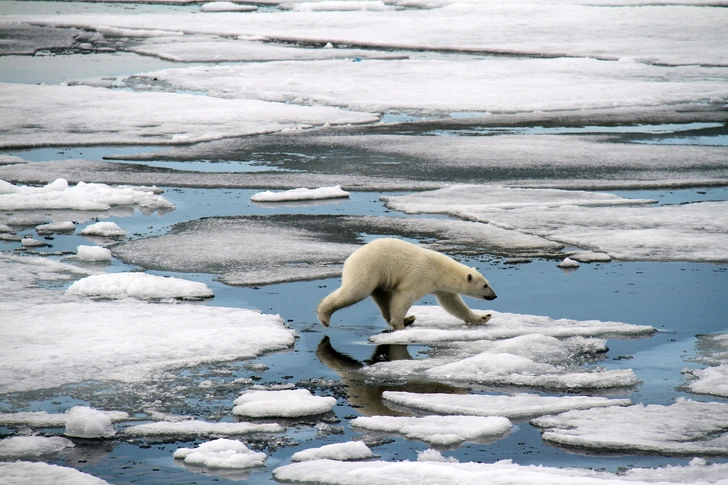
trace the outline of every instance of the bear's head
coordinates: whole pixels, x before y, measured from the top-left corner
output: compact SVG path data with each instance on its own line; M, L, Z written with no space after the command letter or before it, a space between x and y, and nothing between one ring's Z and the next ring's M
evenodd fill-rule
M466 282L468 289L467 294L470 296L487 300L493 300L498 297L495 292L494 292L486 278L473 268L466 275Z

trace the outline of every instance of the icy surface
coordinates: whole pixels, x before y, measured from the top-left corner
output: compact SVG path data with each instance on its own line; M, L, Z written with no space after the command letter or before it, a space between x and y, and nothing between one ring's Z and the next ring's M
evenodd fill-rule
M42 224L35 227L38 234L70 233L74 232L76 227L73 221L62 221L64 222Z
M69 467L65 467L43 463L17 461L10 463L0 463L0 483L3 485L18 485L32 483L52 483L58 485L108 485L109 482Z
M700 202L691 204L655 206L642 201L598 193L541 189L520 189L492 186L453 186L441 190L386 198L388 207L412 213L430 212L445 213L470 220L475 220L538 235L550 240L607 253L614 259L631 260L728 262L728 202ZM462 192L467 190L472 196L462 199Z
M76 282L67 289L69 293L86 296L112 298L121 298L130 297L144 300L163 299L183 299L194 300L214 297L214 293L206 284L173 277L162 277L143 273L134 272L130 273L116 273L91 275Z
M339 485L357 485L361 484L384 485L395 483L406 485L429 483L440 485L475 485L486 483L497 485L507 485L515 483L527 485L559 485L568 484L591 485L668 483L673 484L725 484L728 465L719 463L707 465L703 462L697 462L688 466L670 466L663 468L632 469L620 474L575 468L561 468L541 466L523 466L505 460L490 464L469 462L463 463L433 462L411 462L407 461L395 462L376 461L370 462L340 462L329 460L317 460L288 465L276 469L273 473L277 481L300 483L323 483Z
M357 417L351 421L352 426L375 432L403 435L408 439L423 441L435 446L454 446L466 441L474 441L493 440L501 438L511 430L513 424L505 417L443 416L407 417L383 416L373 416L371 417Z
M56 453L66 448L75 446L72 441L62 437L56 436L49 437L39 436L15 436L0 440L0 458L6 460L36 457Z
M109 249L99 246L91 246L81 245L77 247L77 252L76 256L79 260L86 261L91 261L95 262L102 261L111 261L112 257L112 253Z
M382 394L385 402L438 414L449 415L502 416L511 419L520 419L548 414L556 414L575 409L586 409L594 407L623 406L632 404L629 399L612 399L600 397L578 396L543 396L536 394L521 393L507 396L503 395L483 395L469 394L465 395L399 392L395 391L386 391Z
M195 448L179 448L174 453L174 458L183 460L186 465L199 466L215 469L235 469L246 468L263 465L268 457L265 453L252 451L240 441L221 438L216 440L204 443Z
M44 411L38 411L36 412L0 413L0 425L11 427L47 428L64 427L66 426L70 417L70 413L48 413ZM128 420L130 417L126 412L120 411L96 411L103 414L112 422Z
M177 437L197 436L201 437L222 436L234 436L258 433L280 433L285 430L281 425L274 423L224 422L207 422L196 420L174 422L166 421L131 426L123 431L124 435L139 437L170 436Z
M268 191L257 193L251 196L251 200L257 202L274 202L289 201L312 200L316 200L338 198L348 198L350 194L342 190L340 186L324 187L314 189L309 189L305 188L293 189L281 192L274 192Z
M353 441L345 443L338 443L327 445L317 448L311 448L295 453L291 456L291 461L296 462L325 459L329 460L346 461L365 460L377 457L369 448L366 444L360 441Z
M234 401L233 415L257 418L283 417L291 418L322 414L329 412L336 405L336 399L332 397L313 396L307 389L296 389L292 390L274 390L270 391L256 390L247 391Z
M80 233L81 235L90 236L115 237L126 237L127 231L114 222L99 222L86 226Z
M110 418L106 413L84 406L75 406L68 411L65 429L65 436L84 438L107 438L117 434Z
M696 361L713 366L702 369L685 369L684 373L688 375L691 379L688 384L690 390L694 393L728 397L728 334L703 335L698 335L698 340L697 347L700 353Z
M728 451L728 404L715 402L704 403L680 398L670 406L640 404L627 407L616 407L571 411L555 416L546 416L530 421L535 425L544 429L543 439L552 443L582 450L609 452L632 452L689 455L726 455Z
M35 187L15 185L0 180L0 209L7 210L64 209L102 211L121 206L136 206L152 210L167 210L174 209L174 205L167 201L164 197L157 195L153 189L141 187L113 187L103 184L78 182L75 186L70 186L66 180L60 178L42 187Z
M205 12L240 12L253 11L257 10L257 7L253 5L243 5L236 3L224 1L215 1L213 2L203 3L200 7L200 11Z

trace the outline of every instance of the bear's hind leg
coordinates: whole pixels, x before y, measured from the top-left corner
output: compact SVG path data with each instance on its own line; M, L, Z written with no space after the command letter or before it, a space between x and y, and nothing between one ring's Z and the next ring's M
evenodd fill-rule
M380 309L380 310L385 321L390 322L390 307L392 295L392 291L388 291L378 288L372 292L371 296L374 301Z
M390 315L389 324L396 330L401 330L414 322L415 318L413 315L407 317L407 312L411 307L419 298L409 292L398 290L392 296L390 306Z

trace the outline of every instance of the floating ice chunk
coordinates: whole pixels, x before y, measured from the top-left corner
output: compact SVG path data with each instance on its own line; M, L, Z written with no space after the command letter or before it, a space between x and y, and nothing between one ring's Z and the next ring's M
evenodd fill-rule
M372 452L367 445L359 441L353 441L345 443L339 443L327 445L317 448L308 449L294 453L290 460L296 462L323 459L342 461L346 461L365 460L377 457L377 455Z
M109 485L109 482L69 467L64 467L57 465L53 465L41 462L31 462L17 461L9 463L0 463L0 476L3 480L3 484L16 485L34 483L39 483L65 485Z
M83 229L79 234L86 236L120 237L126 237L127 231L113 222L99 222L90 225Z
M244 12L255 11L258 7L254 5L248 5L240 4L232 2L224 1L215 1L213 2L203 3L200 7L200 11L205 12Z
M191 299L191 300L211 298L215 295L206 284L173 277L164 277L135 272L128 273L114 273L91 275L76 282L68 288L68 292L73 294L96 297L117 298L131 297L141 299Z
M108 249L100 246L96 246L78 245L76 258L83 261L90 261L94 262L103 261L111 261L112 257L112 252Z
M207 422L196 420L171 422L167 421L137 425L127 428L123 431L124 435L139 437L160 436L196 436L203 437L234 436L261 433L280 433L286 430L282 426L276 423L223 422Z
M315 189L301 188L278 192L267 191L254 194L251 198L251 201L258 202L272 202L291 201L316 200L338 198L348 198L350 194L337 185L332 187L323 187Z
M32 237L23 237L21 241L22 246L25 248L35 248L49 246L49 244L43 241L38 240Z
M589 337L636 338L649 337L657 331L654 327L616 322L589 320L582 321L567 319L553 319L543 316L515 314L490 311L493 316L486 326L465 326L462 321L451 315L438 306L413 306L410 312L416 316L415 324L401 331L371 336L369 340L377 344L400 344L487 340L511 338L523 335L536 334L559 338L578 336Z
M556 414L576 409L586 409L595 407L626 406L631 404L630 399L612 399L601 397L577 396L543 396L536 394L521 393L507 396L464 394L466 395L451 394L413 393L407 392L385 391L382 396L385 402L438 414L451 415L499 416L511 419L520 419L549 414Z
M85 438L106 438L115 435L116 433L110 418L106 413L84 406L76 406L68 410L65 431L66 436Z
M7 225L5 224L0 223L0 233L9 233L14 234L15 232L14 230Z
M580 266L579 262L573 259L567 257L562 260L557 266L564 269L575 269L579 267Z
M578 251L570 255L570 259L580 262L584 263L599 262L610 262L611 258L608 254L599 252L591 251Z
M459 461L453 457L444 457L439 451L432 449L427 449L417 453L417 462L433 462L452 463L456 463Z
M20 157L9 155L0 155L0 165L6 165L23 164L28 163L27 161Z
M692 369L684 371L696 380L689 383L690 391L699 394L704 394L717 396L728 397L728 363L717 366L700 369Z
M0 458L5 460L38 457L45 455L56 453L66 448L75 446L70 440L59 436L48 437L38 436L16 436L0 440Z
M438 446L454 446L466 441L496 440L502 437L511 430L513 424L505 417L441 416L407 417L380 416L372 417L357 417L351 421L352 426L370 431L403 435L407 438L419 440Z
M186 465L199 466L215 469L239 469L265 465L264 464L267 458L266 454L262 452L256 452L250 449L240 441L221 438L210 442L203 443L196 448L179 448L174 453L174 458L183 460Z
M652 453L684 455L728 455L728 404L715 402L705 403L680 398L670 406L640 404L627 407L613 407L571 411L555 416L544 416L530 421L533 425L544 428L543 439L554 444L591 451Z
M137 206L155 210L169 210L174 209L174 205L161 196L155 193L155 189L138 187L113 187L103 184L79 182L76 186L70 186L65 179L60 178L42 187L18 186L0 180L0 209L11 210L56 209L89 210L99 210L104 211L116 206Z
M515 483L522 485L561 485L568 483L583 485L645 485L657 482L673 484L691 484L698 483L722 485L728 472L728 464L720 463L709 465L695 463L688 466L669 466L662 468L633 468L623 473L615 473L578 468L561 468L536 465L523 466L505 460L490 464L473 462L455 463L447 461L399 462L376 461L364 462L340 462L329 460L315 460L287 465L273 470L273 476L277 481L299 483L324 483L334 485L374 484L381 485L391 484L412 485L435 482L439 485L479 485L485 483L496 485L509 485Z
M235 406L232 414L256 418L269 417L282 417L291 418L322 414L329 412L336 405L336 399L332 397L325 397L313 396L307 389L297 389L293 390L261 391L247 391L234 401Z
M40 234L69 233L76 231L75 230L75 224L71 221L64 221L57 223L51 223L39 225L35 227L37 233Z
M384 11L394 8L387 5L382 0L324 0L319 2L306 2L296 3L292 10L300 12L329 11Z

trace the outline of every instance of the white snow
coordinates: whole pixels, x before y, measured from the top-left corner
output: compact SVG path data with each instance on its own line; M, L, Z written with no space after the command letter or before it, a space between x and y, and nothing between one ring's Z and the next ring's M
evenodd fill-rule
M156 194L154 189L142 187L112 187L106 184L88 183L81 182L71 187L65 179L60 178L42 187L22 186L16 185L0 180L0 210L62 209L106 211L113 207L128 206L136 206L152 210L169 210L174 209L174 205L161 196Z
M69 440L59 436L46 437L42 436L14 436L0 440L0 459L6 460L36 457L56 453L66 448L76 446Z
M385 416L373 416L371 417L358 417L350 421L353 427L364 429L368 431L402 435L411 440L420 440L435 446L454 446L466 441L479 441L500 439L511 430L513 424L505 417L453 416L435 416L413 417Z
M85 406L75 406L68 411L65 429L65 436L84 438L107 438L115 435L116 431L109 416L105 413Z
M385 391L382 396L385 403L445 415L501 416L511 419L518 419L549 414L556 414L576 409L586 409L595 407L624 406L632 404L629 399L611 399L603 397L577 396L542 396L537 394L521 393L513 395L441 394L433 393L416 393L393 391Z
M0 413L0 425L11 427L49 428L64 427L68 424L70 416L70 410L66 413L48 413L44 411L11 413ZM120 411L100 411L99 409L98 413L103 413L111 422L124 421L131 418L126 412ZM80 414L74 414L73 417L79 423ZM97 418L92 416L92 420Z
M606 253L614 259L630 260L728 262L728 202L701 202L690 204L654 206L647 201L628 199L608 194L550 189L521 189L496 186L452 186L441 190L385 198L388 207L410 213L445 213L457 217L485 222L516 231L534 234L550 240ZM465 191L472 195L465 199L460 195Z
M381 11L394 9L380 0L324 0L312 2L308 1L300 2L296 2L292 8L292 10L300 12L327 11Z
M288 190L280 192L265 191L257 193L251 196L251 201L258 202L273 202L292 201L315 200L341 198L348 198L350 194L337 185L332 187L323 187L314 189L302 188Z
M73 221L61 221L63 222L42 224L35 227L37 233L40 234L69 233L74 232L76 227Z
M322 414L329 412L336 405L336 399L332 397L313 396L307 389L296 389L292 390L277 390L271 391L255 390L247 391L234 401L235 406L233 410L233 415L258 418L271 417L282 417L291 418Z
M41 247L48 246L48 243L43 241L38 240L32 237L23 237L21 241L21 245L25 248L36 248Z
M352 441L345 443L338 443L327 445L317 448L311 448L294 453L291 457L291 461L295 462L325 459L331 460L346 461L365 460L378 457L369 448L366 444L360 441Z
M78 260L85 261L99 262L102 261L111 261L112 257L112 253L109 249L99 246L95 246L79 245L77 248L77 252L76 256Z
M79 234L86 236L118 237L126 237L127 231L114 222L98 222L87 226Z
M216 1L212 2L204 3L200 6L200 11L205 12L248 12L257 10L256 5L248 5L225 1Z
M334 485L389 485L393 483L404 485L414 485L424 483L442 485L479 485L485 483L496 485L510 485L516 483L523 485L612 485L661 483L678 484L725 484L728 471L728 464L717 463L710 465L694 460L689 466L667 466L663 468L636 468L620 474L579 468L561 468L535 465L523 466L505 460L494 463L459 463L432 461L422 462L401 461L397 462L376 461L366 462L341 462L329 460L316 460L287 465L273 470L273 476L278 481L300 483L324 483Z
M579 267L580 266L579 262L575 260L568 257L562 260L557 266L561 268L568 269L574 269Z
M52 483L55 485L109 485L109 482L69 467L65 467L38 462L31 462L15 461L17 462L0 463L0 482L3 485L22 485L30 483Z
M197 420L173 421L166 421L136 425L124 429L123 434L128 436L141 437L168 436L198 436L203 437L234 436L261 433L280 433L284 431L283 427L276 423L223 422L206 422Z
M146 300L161 299L187 299L191 300L211 298L215 295L206 284L174 277L163 277L137 272L129 273L115 273L91 275L76 282L67 289L69 293L91 297L122 298L129 297Z
M725 455L728 448L728 404L716 402L707 403L678 398L674 404L668 406L639 404L627 407L613 407L571 411L555 416L546 416L534 419L531 423L544 429L542 438L548 442L581 449L614 452L631 452L686 455Z
M183 460L186 465L201 466L213 469L239 469L265 465L264 464L267 458L266 454L262 452L256 452L250 449L240 441L221 438L216 440L200 444L197 448L179 448L174 453L174 458Z
M718 366L701 369L693 369L686 372L696 380L689 383L689 387L692 392L699 394L705 394L726 397L728 397L728 364L723 364Z

